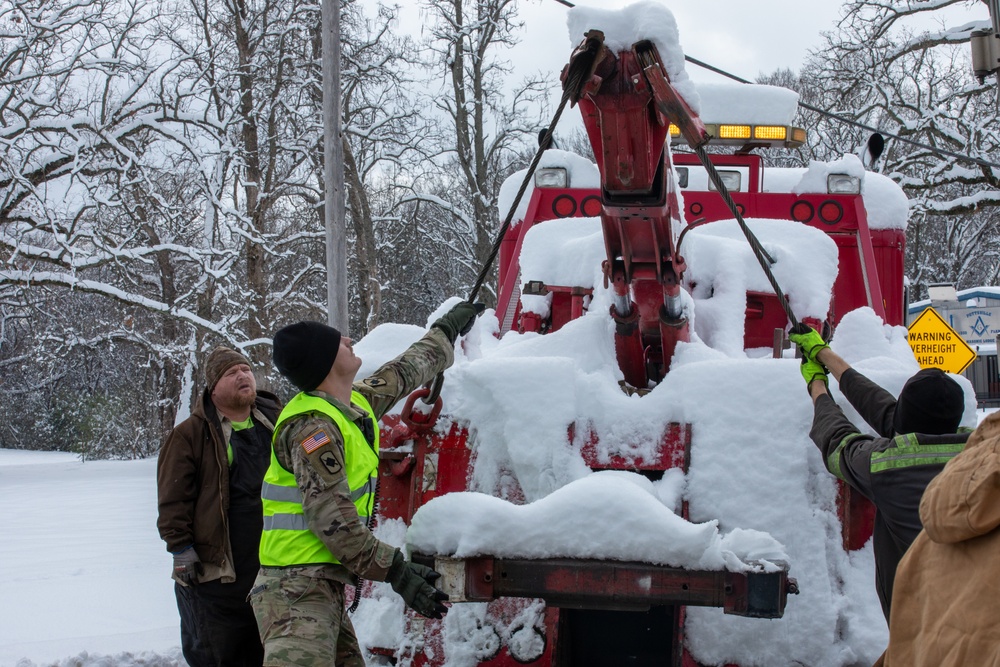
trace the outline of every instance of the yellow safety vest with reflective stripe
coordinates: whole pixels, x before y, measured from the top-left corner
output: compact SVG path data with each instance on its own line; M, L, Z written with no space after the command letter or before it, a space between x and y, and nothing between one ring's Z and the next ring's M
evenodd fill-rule
M303 512L302 497L293 473L285 469L276 458L272 444L270 464L262 484L263 526L259 552L261 566L284 567L294 565L340 563L322 542L310 529ZM303 393L297 394L283 409L275 425L274 433L276 439L283 423L302 414L316 412L326 415L337 425L343 437L346 472L352 499L363 524L373 512L375 486L378 472L379 429L370 404L360 393L353 391L351 398L353 405L362 409L372 419L374 430L374 442L370 447L360 428L338 409L324 399Z

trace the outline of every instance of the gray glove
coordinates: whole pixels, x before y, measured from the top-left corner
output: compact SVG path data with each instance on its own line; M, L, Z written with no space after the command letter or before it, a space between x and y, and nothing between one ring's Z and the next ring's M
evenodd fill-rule
M485 304L479 303L474 304L468 301L464 301L457 304L450 310L431 325L442 330L448 337L453 344L458 336L467 334L471 329L477 316L485 310Z
M439 619L447 612L447 608L441 603L448 600L448 596L433 586L433 582L439 578L440 574L428 567L407 561L403 558L402 553L397 550L392 564L388 572L386 580L403 599L406 605L418 613L428 618Z
M202 565L199 557L193 546L179 552L173 554L173 578L185 585L197 585L199 576L202 572Z

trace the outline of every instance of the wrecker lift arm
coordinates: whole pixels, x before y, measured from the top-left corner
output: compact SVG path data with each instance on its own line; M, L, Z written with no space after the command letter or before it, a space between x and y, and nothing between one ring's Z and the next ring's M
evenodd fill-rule
M578 103L600 168L602 184L602 220L607 256L604 266L606 280L613 286L614 302L610 313L616 322L616 351L626 382L639 389L661 380L669 368L676 344L690 339L689 324L683 313L681 282L686 265L676 249L681 218L677 192L668 156L667 139L671 122L679 127L690 144L700 147L710 139L702 123L670 82L656 47L649 41L639 42L615 55L605 46L603 32L592 30L572 55L563 73L564 84Z

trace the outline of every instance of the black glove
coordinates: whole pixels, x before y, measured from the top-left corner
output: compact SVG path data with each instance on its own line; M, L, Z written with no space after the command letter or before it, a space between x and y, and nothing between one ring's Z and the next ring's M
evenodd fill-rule
M190 547L180 552L173 554L173 578L181 583L189 586L198 584L198 578L202 571L202 565L199 557L194 547Z
M431 326L442 330L453 344L459 335L465 335L470 331L477 316L485 310L485 304L479 303L474 304L468 301L464 301L455 305L451 310L434 322Z
M403 599L407 606L423 616L434 619L439 619L448 611L441 601L447 601L448 597L445 593L439 590L432 585L441 575L429 567L406 561L403 557L402 553L397 551L392 564L388 572L386 580Z

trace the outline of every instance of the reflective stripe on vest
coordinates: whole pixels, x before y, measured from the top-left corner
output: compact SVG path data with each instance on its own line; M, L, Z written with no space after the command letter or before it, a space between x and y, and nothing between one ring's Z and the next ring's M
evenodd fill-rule
M871 457L871 470L872 474L908 467L923 465L943 465L964 449L966 443L926 444L920 444L914 433L897 436L893 447L883 451L873 453Z
M271 460L262 485L263 516L263 529L260 545L260 561L262 565L279 567L308 564L339 563L322 541L310 530L302 507L302 497L293 473L281 466L277 459L272 445ZM352 498L362 523L371 515L378 472L379 430L371 406L361 394L352 391L351 401L372 419L374 430L374 442L370 447L360 428L338 409L324 399L303 393L297 394L283 409L275 425L274 433L277 438L283 422L306 413L322 413L335 423L343 436L346 475Z
M860 433L854 433L845 436L835 449L827 456L826 465L828 471L841 480L846 481L840 463L842 454L847 445L855 439L864 435Z

